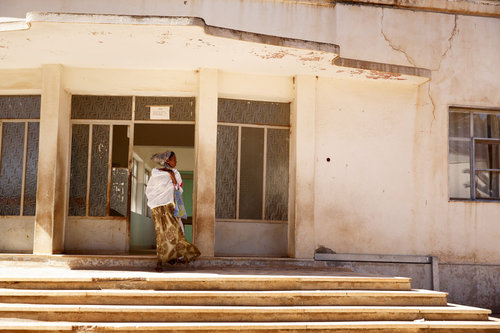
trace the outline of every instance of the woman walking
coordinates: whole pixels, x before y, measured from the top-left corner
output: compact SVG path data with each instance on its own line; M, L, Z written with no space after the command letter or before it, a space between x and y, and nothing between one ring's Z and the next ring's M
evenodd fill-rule
M156 234L156 249L158 260L156 270L161 271L163 265L167 262L171 264L180 263L188 263L200 256L200 251L192 244L187 241L184 236L184 228L180 217L185 217L185 211L182 201L182 180L179 172L175 168L177 163L176 154L172 151L164 151L166 152L154 154L151 159L163 167L153 169L151 177L147 184L146 193L148 204L152 211Z

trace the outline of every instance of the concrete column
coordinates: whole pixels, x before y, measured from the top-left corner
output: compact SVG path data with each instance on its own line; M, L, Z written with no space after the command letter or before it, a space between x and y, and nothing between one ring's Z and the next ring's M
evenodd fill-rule
M289 238L288 252L290 257L313 259L315 247L314 226L314 204L315 152L315 122L316 100L316 76L296 76L295 81L295 98L291 107L291 123L292 127L291 134L290 156L291 162L290 193L290 207Z
M50 254L64 252L64 229L67 212L67 186L70 140L69 134L70 124L70 95L64 91L62 80L63 67L59 65L42 65L42 84L41 107L39 151L38 171L37 204L34 237L34 254Z
M193 236L194 242L201 252L203 256L214 256L215 220L215 183L216 175L217 123L218 89L218 73L216 69L201 69L199 72L199 91L196 112L195 137L195 174L194 201L193 205L194 211Z

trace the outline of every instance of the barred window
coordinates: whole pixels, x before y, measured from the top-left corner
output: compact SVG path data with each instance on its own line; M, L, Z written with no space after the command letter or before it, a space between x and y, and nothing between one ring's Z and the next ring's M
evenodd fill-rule
M217 151L216 184L216 219L234 220L288 221L288 187L290 116L290 103L284 103L223 99L219 99L218 106Z
M0 96L0 215L7 216L35 216L36 203L38 156L39 140L40 96Z

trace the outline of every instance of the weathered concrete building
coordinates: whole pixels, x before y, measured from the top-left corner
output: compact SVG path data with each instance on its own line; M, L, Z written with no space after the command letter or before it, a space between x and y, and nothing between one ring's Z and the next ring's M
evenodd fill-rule
M451 291L451 300L499 310L500 250L500 3L496 1L303 1L230 0L204 1L123 1L119 4L95 1L33 1L5 0L0 3L0 181L0 252L49 254L62 253L125 253L153 248L154 236L143 193L152 165L148 160L152 153L168 148L176 150L186 189L185 199L191 203L192 238L205 256L267 256L330 260L367 272L414 275L417 286ZM314 253L321 247L334 250L338 254Z

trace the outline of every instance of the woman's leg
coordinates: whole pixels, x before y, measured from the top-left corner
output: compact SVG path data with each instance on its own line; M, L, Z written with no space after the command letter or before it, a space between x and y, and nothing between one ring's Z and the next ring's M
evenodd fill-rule
M161 264L170 263L176 263L180 257L181 259L178 261L187 263L195 259L200 255L200 251L193 245L188 242L185 238L178 218L174 217L174 208L173 204L163 206L159 207L153 209L153 216L155 223L155 227L157 242L157 253L158 259Z
M156 251L158 259L156 269L157 271L161 269L162 264L169 262L169 260L176 259L171 257L171 245L168 238L171 238L172 232L168 232L171 228L171 224L168 218L167 210L167 206L161 206L159 207L153 208L152 213L155 226L156 238Z
M162 263L160 259L159 261L158 259L157 264L155 268L155 271L160 272L164 271L163 270Z

